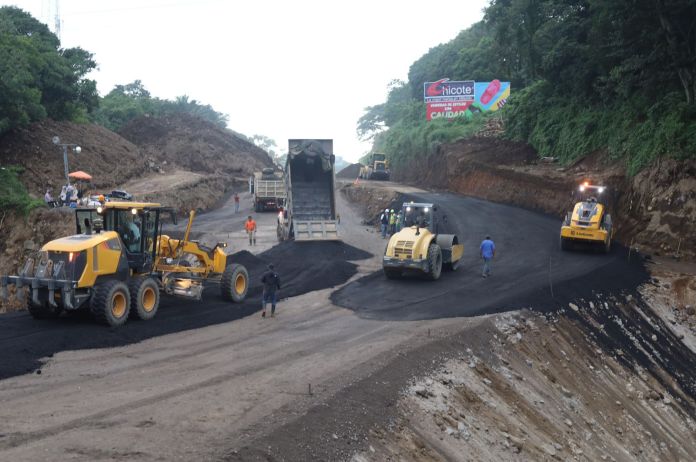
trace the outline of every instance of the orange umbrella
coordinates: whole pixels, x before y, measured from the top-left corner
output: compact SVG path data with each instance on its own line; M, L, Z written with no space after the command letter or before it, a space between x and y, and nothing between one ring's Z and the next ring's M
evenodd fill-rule
M76 172L69 173L69 177L81 180L91 180L92 176L87 173L83 171L74 171Z

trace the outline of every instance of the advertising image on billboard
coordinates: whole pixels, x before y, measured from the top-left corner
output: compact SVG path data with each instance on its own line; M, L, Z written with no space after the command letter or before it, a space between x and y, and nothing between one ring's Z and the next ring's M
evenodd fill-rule
M441 79L436 82L424 82L424 99L426 103L426 116L428 121L438 118L452 119L458 117L469 117L478 112L498 111L505 104L510 94L510 82L502 82L498 79L488 82L460 81L451 81L447 79Z

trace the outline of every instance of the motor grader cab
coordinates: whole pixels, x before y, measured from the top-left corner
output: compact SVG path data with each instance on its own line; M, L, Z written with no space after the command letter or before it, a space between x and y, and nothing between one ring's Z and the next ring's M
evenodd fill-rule
M437 205L429 203L422 203L408 202L403 204L401 213L402 229L390 238L383 257L383 270L387 278L393 279L401 277L406 273L419 273L431 280L439 279L443 268L453 271L457 269L463 254L463 245L459 243L457 235L441 233L446 223L446 216L440 216Z
M197 299L201 298L204 280L220 283L223 299L238 302L243 301L248 290L248 271L240 264L227 264L223 243L218 243L212 250L188 239L195 213L191 212L183 239L174 239L162 234L163 217L168 214L175 218L175 211L156 203L110 202L96 208L76 209L76 234L51 241L43 246L37 257L28 259L18 275L0 277L1 296L7 299L8 285L15 285L19 293L29 287L28 310L34 318L56 317L63 311L87 309L99 320L114 327L122 325L131 313L143 320L152 319L158 310L161 290L168 294Z
M560 245L562 250L570 250L581 245L598 247L605 253L609 253L614 230L611 216L607 211L606 206L603 200L607 190L606 186L593 185L588 182L580 184L574 195L577 201L572 211L567 213L562 224L560 234Z

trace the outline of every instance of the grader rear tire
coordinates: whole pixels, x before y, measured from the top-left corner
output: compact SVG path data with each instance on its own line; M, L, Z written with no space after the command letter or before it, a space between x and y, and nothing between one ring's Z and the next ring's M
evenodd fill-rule
M429 271L426 276L429 280L435 280L439 279L442 271L443 261L441 248L436 244L434 243L429 246L427 255L428 259L429 267Z
M232 301L236 303L242 302L245 298L249 288L249 278L247 269L242 264L230 264L223 272L220 285L222 298L227 301Z
M142 276L131 279L129 283L129 289L131 297L131 312L135 314L140 320L151 320L157 313L160 301L160 293L158 284L152 277Z
M90 303L90 310L97 320L113 327L119 327L125 323L129 315L131 303L130 293L126 284L120 281L114 280L109 280L95 286Z

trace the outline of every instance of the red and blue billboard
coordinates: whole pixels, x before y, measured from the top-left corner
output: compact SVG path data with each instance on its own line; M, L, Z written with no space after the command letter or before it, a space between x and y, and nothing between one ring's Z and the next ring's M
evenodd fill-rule
M451 81L445 78L437 81L424 83L424 98L427 108L427 120L438 118L444 118L449 119L457 117L467 117L477 112L496 111L505 104L510 94L510 82L502 82L496 79L490 82L458 81Z

